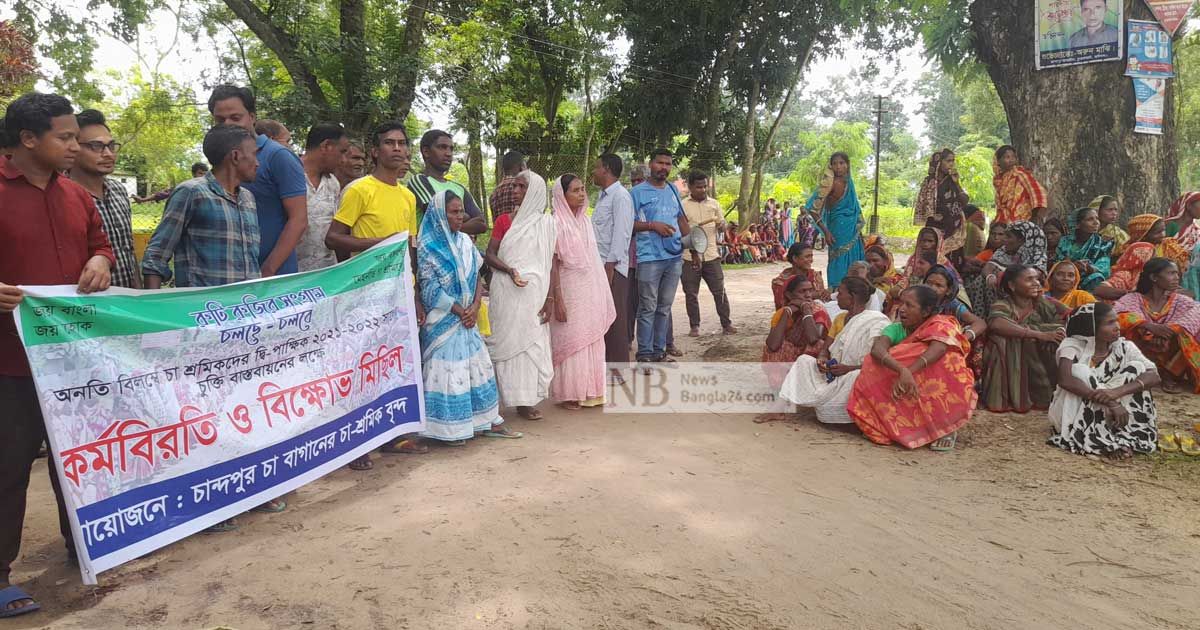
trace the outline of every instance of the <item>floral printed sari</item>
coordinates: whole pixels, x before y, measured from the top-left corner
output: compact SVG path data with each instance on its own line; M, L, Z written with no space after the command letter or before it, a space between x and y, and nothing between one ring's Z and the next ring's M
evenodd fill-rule
M1178 378L1191 377L1196 393L1200 393L1200 344L1196 341L1200 332L1200 303L1178 292L1171 294L1161 309L1152 310L1143 294L1134 292L1126 295L1114 304L1123 336L1133 341L1160 370ZM1166 341L1148 334L1138 328L1149 322L1164 324L1175 332L1175 337Z

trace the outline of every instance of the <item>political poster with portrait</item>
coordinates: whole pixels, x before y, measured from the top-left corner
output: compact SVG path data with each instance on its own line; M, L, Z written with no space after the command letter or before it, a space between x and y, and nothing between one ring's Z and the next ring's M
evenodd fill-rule
M421 366L407 235L401 235L328 269L203 289L125 290L80 296L73 287L29 287L17 313L18 332L27 351L47 428L52 459L60 475L84 583L95 584L97 574L258 506L342 466L392 439L423 429Z
M1185 20L1189 11L1195 0L1144 0L1156 19L1170 36L1174 36L1178 28Z
M1036 50L1036 69L1042 69L1117 60L1124 57L1124 6L1122 0L1035 0Z
M1149 78L1174 78L1171 35L1156 22L1148 21L1129 20L1127 23L1128 45L1126 76Z

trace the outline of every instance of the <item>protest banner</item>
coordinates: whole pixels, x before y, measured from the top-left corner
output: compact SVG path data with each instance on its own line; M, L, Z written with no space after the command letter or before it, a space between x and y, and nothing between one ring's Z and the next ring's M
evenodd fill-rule
M1128 56L1125 76L1148 78L1174 78L1171 36L1154 21L1129 20L1127 24L1128 42Z
M1170 36L1174 36L1179 26L1183 23L1194 0L1144 0L1157 20Z
M1134 77L1133 80L1136 104L1134 133L1162 135L1163 131L1163 116L1165 97L1166 79L1140 78Z
M314 480L398 436L423 429L423 392L407 235L401 235L329 269L208 288L137 291L118 289L82 296L72 287L29 287L17 313L17 329L28 354L48 432L53 463L59 472L84 583L95 584L97 574L241 513Z
M1124 40L1122 35L1124 6L1122 0L1036 0L1034 4L1036 35L1034 39L1036 49L1035 64L1037 69L1042 69L1117 60L1123 58Z

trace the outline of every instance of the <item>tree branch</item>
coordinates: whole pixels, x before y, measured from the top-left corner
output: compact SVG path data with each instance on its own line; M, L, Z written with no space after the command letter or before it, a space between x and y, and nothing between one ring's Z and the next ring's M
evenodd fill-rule
M411 0L405 11L405 24L399 63L393 79L389 84L388 102L392 115L397 119L402 121L406 119L414 102L419 70L420 50L424 42L425 31L427 24L427 3L433 0Z
M302 58L293 37L270 21L269 16L250 0L222 0L226 5L276 56L287 71L295 85L307 91L314 104L323 111L330 111L329 101L321 87L315 74Z

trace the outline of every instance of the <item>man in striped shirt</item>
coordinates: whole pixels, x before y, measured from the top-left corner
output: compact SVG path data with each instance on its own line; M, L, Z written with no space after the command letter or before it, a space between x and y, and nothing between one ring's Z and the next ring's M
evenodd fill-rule
M115 142L102 112L89 108L76 115L79 128L78 142L80 146L75 162L69 172L70 178L89 192L95 202L117 262L111 272L111 285L138 289L142 288L142 281L134 251L129 194L122 183L108 176L114 171L116 158L122 143Z

